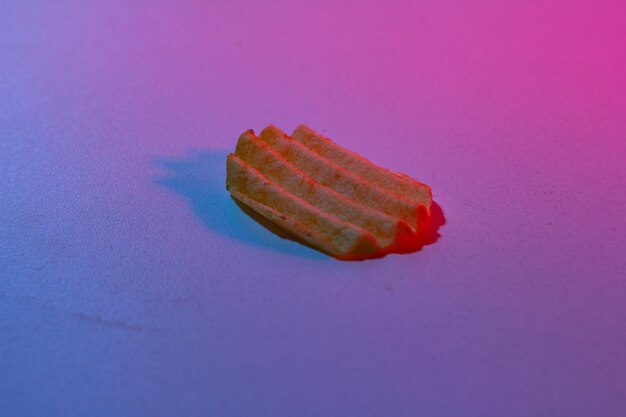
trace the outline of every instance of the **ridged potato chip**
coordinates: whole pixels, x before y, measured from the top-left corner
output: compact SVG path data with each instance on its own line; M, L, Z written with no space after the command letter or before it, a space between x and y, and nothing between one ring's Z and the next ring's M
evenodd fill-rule
M227 188L234 197L261 215L309 244L334 257L347 260L372 258L396 251L416 236L422 220L420 216L429 213L432 201L430 187L409 177L378 166L366 159L338 145L303 125L294 130L293 138L271 124L258 137L250 129L240 136L234 153L227 157Z

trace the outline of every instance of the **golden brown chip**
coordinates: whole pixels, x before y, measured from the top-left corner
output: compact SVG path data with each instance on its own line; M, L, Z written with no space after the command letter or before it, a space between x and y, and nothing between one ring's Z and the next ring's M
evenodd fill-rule
M235 154L255 168L277 184L325 212L331 213L345 221L362 227L373 234L382 248L388 248L404 236L411 234L411 229L405 221L359 203L346 197L332 189L317 182L285 158L259 139L252 131L246 131L240 137L237 145Z
M338 145L301 124L294 132L295 140L271 124L258 137L250 130L243 133L238 140L236 151L227 157L227 187L234 197L261 215L313 246L339 259L364 259L380 256L390 252L402 252L415 245L418 229L424 225L421 210L429 213L432 201L430 188L403 174L399 174L378 166L366 159Z

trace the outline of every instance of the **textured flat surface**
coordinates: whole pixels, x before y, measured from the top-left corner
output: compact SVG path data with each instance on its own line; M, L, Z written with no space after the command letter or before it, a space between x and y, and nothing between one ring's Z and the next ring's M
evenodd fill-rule
M103 1L0 1L0 416L480 416L621 417L626 415L626 262L625 258L626 116L626 11L623 1L527 2L487 1L369 2ZM274 235L241 212L224 188L225 158L243 130L273 123L289 131L302 122L382 165L406 173L430 185L447 218L438 241L416 253L360 263L341 263Z

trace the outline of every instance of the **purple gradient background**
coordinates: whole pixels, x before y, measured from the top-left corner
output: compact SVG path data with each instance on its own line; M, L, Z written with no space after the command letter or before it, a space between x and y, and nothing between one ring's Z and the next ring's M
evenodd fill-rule
M0 1L0 416L478 416L623 417L626 413L626 196L626 7L624 1L490 1L352 2ZM431 185L447 219L439 241L417 253L358 263L340 263L268 232L240 211L224 190L224 157L243 130L273 123L289 131L302 121L380 164L407 173Z

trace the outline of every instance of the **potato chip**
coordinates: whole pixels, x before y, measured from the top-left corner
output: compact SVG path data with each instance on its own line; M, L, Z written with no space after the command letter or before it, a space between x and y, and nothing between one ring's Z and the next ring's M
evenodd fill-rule
M404 236L411 234L411 230L407 223L397 218L366 206L348 198L332 189L317 182L285 158L259 139L251 130L242 134L238 141L235 154L277 184L325 212L333 214L343 220L362 227L373 234L382 248L388 248Z
M239 137L235 152L227 157L227 187L234 197L264 217L320 250L339 259L364 259L376 257L392 252L401 252L414 245L419 229L426 224L422 212L429 213L432 201L430 187L409 177L378 166L357 154L342 147L302 124L294 132L295 140L271 124L257 137L251 129Z

